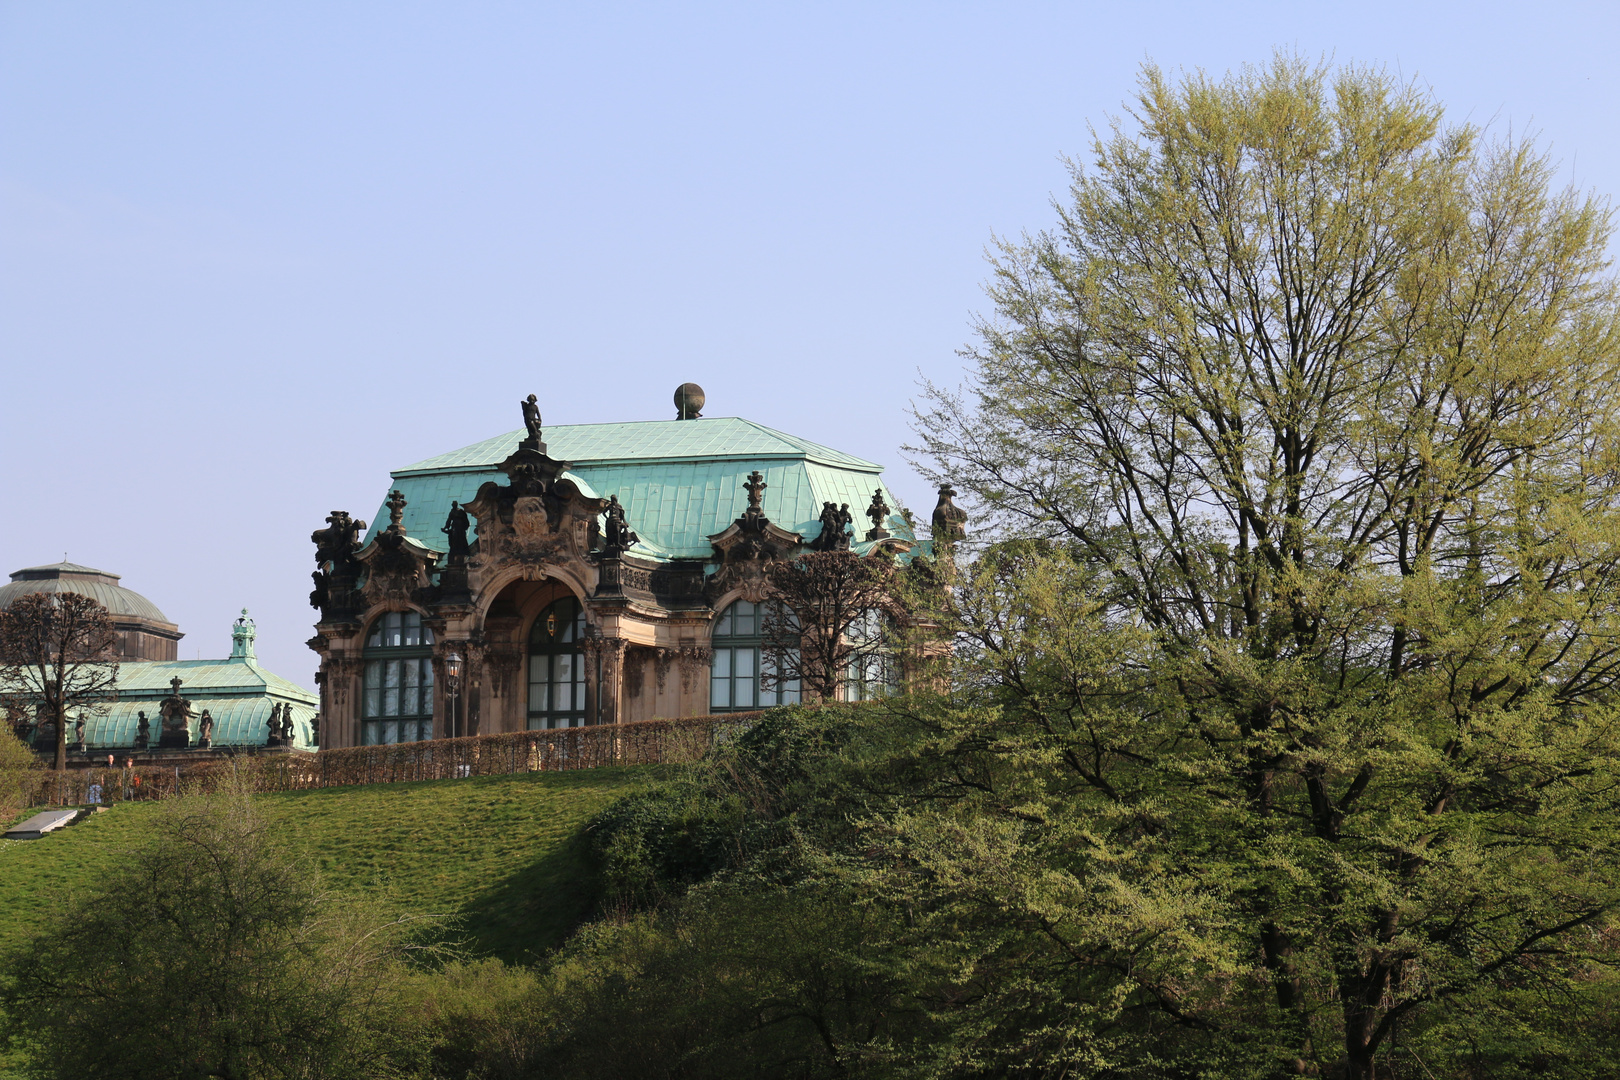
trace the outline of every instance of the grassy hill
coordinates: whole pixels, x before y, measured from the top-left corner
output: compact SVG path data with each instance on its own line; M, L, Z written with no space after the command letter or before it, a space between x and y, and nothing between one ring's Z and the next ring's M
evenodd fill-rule
M403 911L458 916L459 931L474 952L514 962L529 961L561 941L594 902L585 861L583 826L590 817L618 796L658 775L655 768L627 767L414 783L346 787L258 796L261 806L320 869L325 886L336 893L377 895ZM123 804L39 841L0 841L0 949L27 937L51 905L95 885L97 875L139 839L161 803Z

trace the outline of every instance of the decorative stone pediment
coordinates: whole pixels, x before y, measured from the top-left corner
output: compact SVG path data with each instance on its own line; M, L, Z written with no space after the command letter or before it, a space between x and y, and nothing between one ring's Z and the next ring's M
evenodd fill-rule
M355 559L364 568L365 578L359 590L369 605L387 601L407 602L432 584L429 572L439 560L439 553L408 536L401 522L406 501L400 491L393 491L387 503L391 518L391 524L355 555Z
M484 577L514 562L534 566L576 558L583 561L591 550L597 519L607 506L607 500L586 496L572 480L562 474L569 466L528 445L523 445L497 467L508 476L508 483L485 482L465 509L476 518L478 538L472 549L470 565Z
M704 594L712 602L733 589L741 589L744 598L754 602L764 600L767 590L765 567L771 560L791 558L804 545L803 537L773 524L764 514L761 505L765 484L761 473L756 470L744 486L749 493L749 503L743 514L722 532L708 536L722 567L707 583Z

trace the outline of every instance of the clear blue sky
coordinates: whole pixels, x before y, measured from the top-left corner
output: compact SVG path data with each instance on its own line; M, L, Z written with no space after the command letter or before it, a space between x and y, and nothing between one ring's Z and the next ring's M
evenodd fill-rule
M372 518L392 468L520 426L516 399L537 392L548 424L668 417L672 388L690 378L708 389L708 415L740 415L883 462L896 492L923 515L934 500L900 455L918 375L955 382L993 235L1045 228L1066 181L1061 155L1085 153L1088 127L1119 111L1142 61L1221 72L1284 48L1385 65L1428 83L1456 118L1540 131L1578 187L1620 190L1620 17L1613 3L758 4L86 3L3 0L0 4L0 487L0 572L69 557L120 573L187 631L181 655L225 656L236 609L253 610L267 667L311 685L310 533L334 507Z

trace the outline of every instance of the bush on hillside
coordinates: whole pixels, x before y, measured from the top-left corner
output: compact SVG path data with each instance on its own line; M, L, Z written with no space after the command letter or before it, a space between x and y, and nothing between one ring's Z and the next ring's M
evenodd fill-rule
M47 929L6 958L0 988L10 1041L28 1047L27 1075L40 1078L226 1077L247 1080L263 1077L352 1078L396 1075L418 1056L398 1008L404 925L375 915L366 905L337 901L321 894L305 865L284 848L244 794L179 799L168 805L152 836L86 895L64 899Z

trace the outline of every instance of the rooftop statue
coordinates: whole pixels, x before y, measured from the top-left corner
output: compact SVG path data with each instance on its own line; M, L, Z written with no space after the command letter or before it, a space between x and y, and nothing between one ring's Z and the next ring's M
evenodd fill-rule
M883 497L881 489L876 489L866 514L872 521L874 527L866 533L866 540L873 541L889 538L893 535L883 526L892 511Z
M160 702L160 715L162 723L161 747L184 747L190 744L190 724L193 712L191 704L179 694L183 681L177 676L170 680L171 694Z
M610 499L606 514L604 551L610 555L617 555L636 543L640 538L628 527L625 513L615 494Z
M522 445L535 449L541 449L542 429L542 420L540 411L537 404L537 396L531 393L520 404L527 436Z
M440 530L448 536L448 558L451 565L465 562L469 552L468 532L470 525L469 515L459 502L453 500L445 524Z

